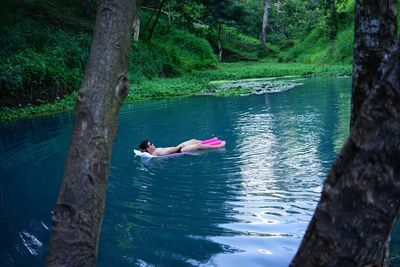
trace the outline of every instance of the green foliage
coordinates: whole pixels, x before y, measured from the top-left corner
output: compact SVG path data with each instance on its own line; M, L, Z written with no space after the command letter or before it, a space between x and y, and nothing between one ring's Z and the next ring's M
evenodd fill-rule
M195 24L198 24L202 17L204 17L206 7L201 3L194 1L184 1L184 2L177 0L169 0L166 4L168 9L173 10L171 15L174 19L175 24L193 31Z
M281 43L271 43L280 45L282 49L284 49L299 41L303 40L306 35L317 25L321 22L322 12L320 8L319 0L307 1L287 0L285 1L272 1L272 3L269 14L269 24L267 28L267 41L269 41L268 35L278 35L274 37L270 39L277 39L281 41ZM262 21L262 13L260 13L259 21Z
M301 40L295 41L293 46L280 53L279 60L283 62L298 62L324 64L351 64L353 57L354 35L354 16L355 0L340 0L336 1L326 0L321 1L322 7L322 12L319 17L319 21L314 24L314 28L306 35Z
M32 117L39 115L53 114L68 111L74 108L76 102L77 92L73 92L72 94L63 99L59 99L52 103L45 104L38 106L32 106L28 105L28 106L21 108L0 108L0 122L5 122L20 119Z
M227 62L233 62L242 60L249 61L247 60L254 61L259 59L260 41L257 39L250 36L244 34L235 28L231 27L222 27L220 39L222 50L222 61ZM208 33L206 37L209 42L213 47L214 51L218 51L218 43L217 31L214 29L209 29ZM275 55L279 51L279 47L267 43L269 54L267 55L271 56Z
M329 53L331 56L332 63L350 64L352 63L354 48L354 28L352 27L348 27L338 32L337 37L333 45L331 45Z
M294 40L289 38L289 37L282 33L278 32L274 32L266 35L266 39L267 45L268 47L268 44L274 44L274 46L278 48L277 51L278 52L281 50L285 50L293 46L294 44Z
M279 77L293 75L329 75L340 76L351 75L351 65L322 65L298 63L278 63L274 61L262 61L258 62L249 62L227 63L221 64L217 69L213 70L197 71L192 74L198 77L202 77L213 81L220 80L232 80L256 78Z
M334 40L329 40L325 37L323 32L317 28L310 32L303 41L298 43L291 48L281 53L278 59L283 62L301 62L308 63L331 64L351 64L353 57L354 35L354 30L352 25L346 26L339 30Z
M327 75L338 76L351 75L351 65L323 65L292 63L278 63L274 61L262 61L257 63L253 62L226 63L220 64L217 69L209 70L193 71L190 75L186 75L177 78L161 79L136 79L130 76L134 83L131 84L129 94L125 100L125 103L139 101L151 98L161 98L192 95L208 91L211 88L210 81L232 80L252 78L258 78L275 77L293 75ZM31 106L13 109L7 108L0 109L0 121L6 121L24 118L42 114L61 112L72 109L75 105L75 100L77 95L76 91L64 99L60 99L51 104L47 104L38 106ZM226 92L226 95L235 94L244 94L249 92L240 90L233 92Z
M207 78L199 78L191 76L185 76L177 78L162 79L144 80L138 83L131 85L130 92L125 101L127 102L131 102L144 99L153 98L161 98L181 96L185 96L195 94L203 90L208 87L209 81Z
M40 53L28 48L17 53L0 65L0 84L2 88L1 94L3 99L10 102L2 104L9 104L18 101L28 103L39 103L48 100L52 100L58 97L66 95L78 88L82 76L81 63L75 68L68 68L67 65L73 62L68 62L68 58L65 55L66 51L62 48L57 46L56 47L48 48L44 51Z
M325 22L324 33L327 37L330 40L334 40L336 37L337 32L338 28L338 15L336 7L336 0L322 0L322 8L324 15L324 19L323 21Z
M128 69L131 77L135 79L152 78L158 77L161 74L167 72L168 63L163 60L162 56L157 56L155 49L141 42L132 42L131 53L129 60L129 67Z
M151 41L146 41L146 25L152 16L150 9L142 9L142 24L141 41L132 43L129 68L130 78L134 83L129 97L130 101L151 97L166 97L192 94L207 88L207 80L251 78L292 75L302 75L335 73L341 75L349 73L347 66L333 67L326 67L326 63L349 64L352 58L352 19L354 7L354 0L338 0L336 6L339 19L339 30L334 40L330 42L324 33L326 24L319 0L301 3L297 0L289 0L279 7L275 1L270 10L270 21L267 33L267 50L261 51L258 36L262 15L262 3L257 0L241 1L232 1L168 0L163 9L169 13L162 13ZM0 9L0 59L0 98L0 106L15 106L19 104L37 104L58 101L78 89L88 57L92 29L97 1L52 0L17 0L3 3ZM253 61L234 64L218 64L214 50L218 52L217 35L218 25L222 26L221 41L223 52L223 60L231 62L240 60ZM281 62L300 62L295 64L276 64L271 61L256 62L259 58L264 56L269 59L278 56ZM141 2L151 8L157 8L159 1Z
M154 39L151 43L133 42L131 52L129 71L135 77L151 78L164 77L171 77L187 73L195 69L203 69L216 66L217 61L211 47L208 42L187 31L174 29L170 30L161 29L156 32Z
M350 15L355 13L355 0L337 0L336 4L337 12L340 13L350 14Z
M91 32L92 30L97 4L93 1L81 1L67 0L63 1L59 0L40 0L36 1L20 0L15 3L23 10L23 14L33 19L58 28L71 29L74 31L80 31Z
M231 27L224 27L221 36L221 43L223 51L223 60L226 61L251 60L258 60L258 51L260 47L260 42L258 39L245 35L241 33L236 29Z
M222 97L233 96L238 96L247 95L251 93L251 89L247 88L228 88L228 89L221 91L216 92L215 95L216 96Z
M209 43L205 40L195 35L183 30L172 30L164 35L158 35L156 39L160 50L160 55L164 54L173 65L182 72L189 72L195 69L202 69L215 66L217 62L216 58Z
M295 62L314 63L323 62L329 47L329 43L327 39L323 37L323 33L319 29L315 29L308 35L307 35L305 39L286 51L281 53L279 60L283 62Z
M63 32L45 27L41 27L43 32L38 31L39 27L35 30L29 32L30 26L28 28L24 22L19 25L8 28L8 36L18 36L4 41L6 50L14 50L14 53L9 55L2 55L3 60L0 64L0 85L2 89L0 93L2 106L14 105L16 103L39 103L51 101L59 97L63 97L79 87L80 82L85 64L88 56L88 48L89 40L88 36L83 34L75 36L71 36ZM16 45L15 40L22 40ZM35 46L29 47L30 43L35 44Z
M66 29L60 28L69 20L65 18L71 15L69 26L79 31L85 27L81 27L87 20L76 18L80 13L75 9L80 7L66 2L58 3L45 0L37 1L26 1L20 0L3 7L2 11L6 13L7 9L16 9L15 15L11 17L1 17L2 26L0 26L0 46L4 49L0 49L0 85L2 89L0 93L0 106L14 106L18 104L40 104L53 101L66 96L78 88L89 53L90 33L80 32L70 32Z

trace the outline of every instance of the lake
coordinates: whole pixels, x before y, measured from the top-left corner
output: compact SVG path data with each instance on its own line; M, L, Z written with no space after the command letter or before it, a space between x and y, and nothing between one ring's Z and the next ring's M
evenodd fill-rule
M228 97L200 96L149 101L122 106L119 121L119 130L114 144L106 203L106 211L103 223L97 266L287 266L297 250L320 196L323 182L336 155L340 150L348 134L351 88L351 78L291 78L297 85L290 90L267 94ZM51 212L57 197L72 129L73 113L67 113L0 125L0 266L43 266L50 236ZM133 150L143 139L149 139L157 146L171 146L189 139L206 139L215 136L227 141L226 148L198 153L156 158L149 160L134 156Z

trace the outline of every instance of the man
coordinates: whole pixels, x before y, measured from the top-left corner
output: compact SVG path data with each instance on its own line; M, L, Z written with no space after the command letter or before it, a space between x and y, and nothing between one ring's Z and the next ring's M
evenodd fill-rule
M175 153L188 152L199 150L203 150L215 148L220 148L225 146L226 142L219 140L216 137L211 139L202 141L194 139L184 142L174 147L156 148L155 145L148 140L145 140L140 143L139 148L141 152L146 152L152 155L157 156L162 156Z

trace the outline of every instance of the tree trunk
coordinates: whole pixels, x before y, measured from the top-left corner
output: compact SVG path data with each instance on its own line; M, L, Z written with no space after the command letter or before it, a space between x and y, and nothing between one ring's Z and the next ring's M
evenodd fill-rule
M324 185L321 198L299 249L290 266L385 266L387 244L390 234L400 210L400 168L397 160L400 153L400 68L399 64L400 56L400 47L397 48L392 57L386 65L382 78L372 92L369 100L365 102L348 139L344 147L336 159Z
M328 179L324 184L321 198L298 251L290 266L385 266L387 257L387 246L390 235L400 210L400 168L398 162L398 155L400 155L400 46L396 44L396 49L391 53L384 54L380 53L385 62L369 62L364 58L371 55L365 52L365 47L360 44L365 42L368 49L374 47L373 52L379 54L377 44L384 44L396 34L396 25L389 31L388 25L384 26L386 18L382 17L371 19L373 12L381 13L385 10L386 14L395 15L396 1L369 1L357 0L356 36L355 40L356 46L355 53L362 53L354 57L362 60L354 62L353 79L363 86L368 95L364 94L364 104L360 106L348 139L344 147L336 159L328 175ZM365 83L364 71L372 75L370 70L380 63L382 63L379 78ZM378 32L379 28L386 29L386 36ZM360 8L369 16L361 16Z
M222 27L220 23L218 23L217 41L219 51L218 56L219 63L220 62L222 62L223 54L222 46L221 41L221 37Z
M261 29L260 34L260 44L263 50L266 46L266 28L268 25L268 20L270 4L270 0L265 0L264 4L263 13L263 20Z
M153 34L156 26L158 22L162 9L166 0L161 0L159 8L157 13L156 18L154 22L150 31L148 40L151 40Z
M361 106L367 97L373 85L379 78L379 74L378 69L382 61L384 54L395 44L397 32L396 0L371 1L359 0L356 3L355 34L355 41L353 67L352 100L350 126L353 126L360 112Z
M140 27L141 8L141 4L140 1L136 1L136 5L134 18L133 23L133 38L135 42L139 41Z
M121 102L128 92L127 69L132 30L133 13L132 15L134 0L103 0L98 10L90 56L83 81L78 95L73 134L66 163L63 180L53 216L52 233L46 266L95 266L99 235L101 224L103 218L109 166L111 159L112 146L117 129L118 114Z

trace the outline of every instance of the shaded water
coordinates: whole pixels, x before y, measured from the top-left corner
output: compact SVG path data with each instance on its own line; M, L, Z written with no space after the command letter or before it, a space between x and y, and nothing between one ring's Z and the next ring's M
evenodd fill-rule
M287 266L296 251L319 198L322 184L334 158L343 144L348 133L350 97L350 78L308 78L303 80L303 84L285 92L243 97L217 97L207 96L151 101L125 106L121 111L118 134L115 141L109 180L106 209L99 249L98 266ZM64 114L0 126L0 266L43 266L50 234L51 214L58 192L72 127L72 114ZM133 150L142 139L149 139L158 146L169 146L191 138L204 139L215 136L227 141L227 148L203 153L157 158L147 161L134 157Z

